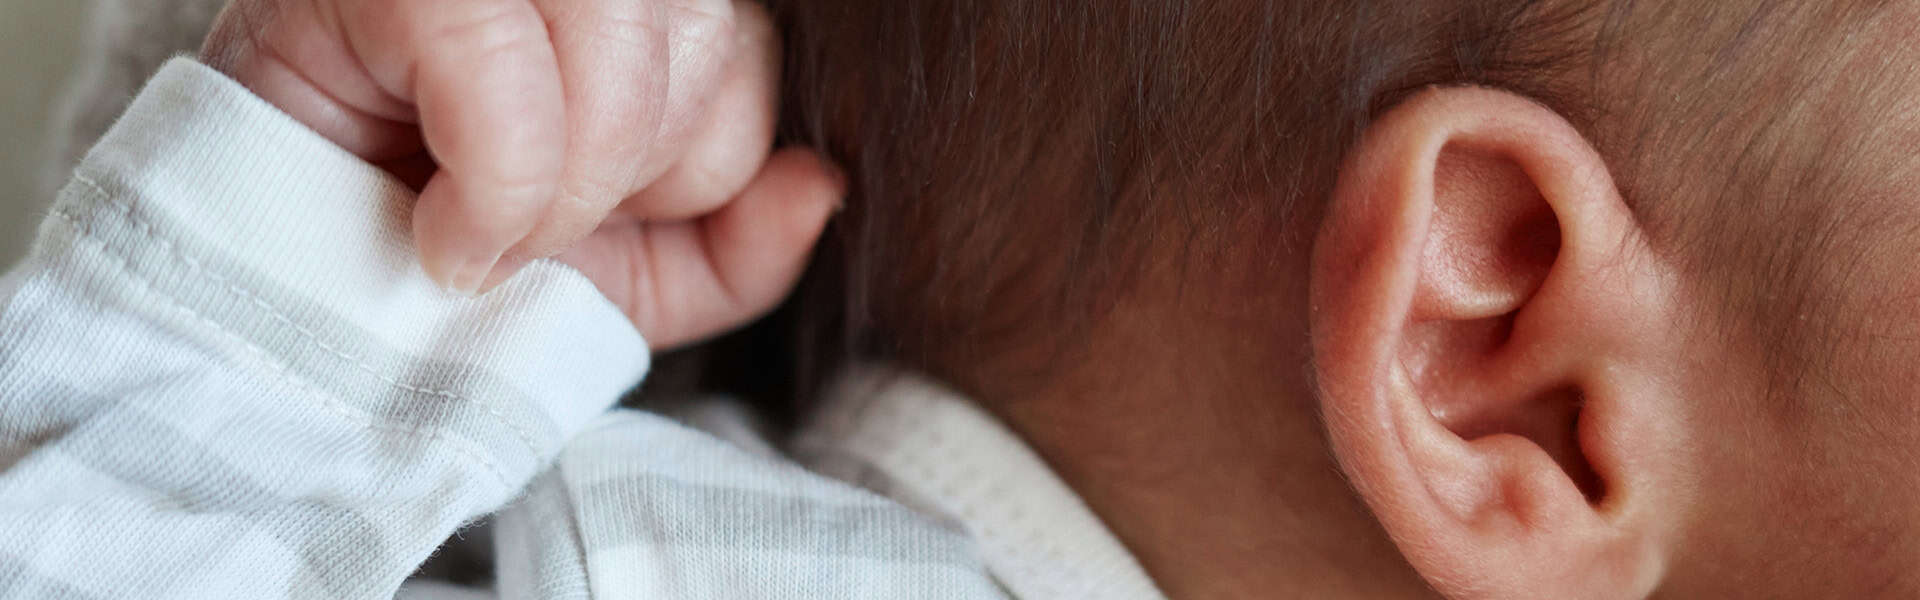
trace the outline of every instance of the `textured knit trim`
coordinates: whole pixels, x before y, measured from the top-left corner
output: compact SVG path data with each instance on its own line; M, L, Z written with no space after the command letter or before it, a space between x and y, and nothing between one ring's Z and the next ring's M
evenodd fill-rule
M1066 486L1028 446L1001 423L949 389L913 374L867 365L853 369L832 388L825 405L798 439L798 451L823 471L865 484L919 509L941 515L975 537L989 570L1014 596L1022 598L1155 599L1164 597L1134 558L1072 490Z

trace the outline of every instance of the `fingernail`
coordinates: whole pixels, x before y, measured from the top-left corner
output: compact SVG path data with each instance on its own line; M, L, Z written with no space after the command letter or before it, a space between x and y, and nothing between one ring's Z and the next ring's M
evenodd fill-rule
M489 271L483 280L478 292L483 294L491 291L509 280L526 266L532 260L511 254L507 254L500 259Z
M485 258L474 257L461 264L452 271L450 280L445 283L452 292L471 297L478 295L495 265L499 260L498 255Z

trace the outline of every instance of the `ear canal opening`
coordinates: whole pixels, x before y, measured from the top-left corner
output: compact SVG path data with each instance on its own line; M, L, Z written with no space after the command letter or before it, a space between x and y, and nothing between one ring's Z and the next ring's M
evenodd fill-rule
M1450 425L1455 434L1468 441L1501 434L1517 435L1532 441L1546 452L1560 467L1591 504L1599 504L1606 494L1605 485L1581 449L1579 430L1585 395L1576 387L1569 385L1560 387L1496 414L1484 414L1460 424Z

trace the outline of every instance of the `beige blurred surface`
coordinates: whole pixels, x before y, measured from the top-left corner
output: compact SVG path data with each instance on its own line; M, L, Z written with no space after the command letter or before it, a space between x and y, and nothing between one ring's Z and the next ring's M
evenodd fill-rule
M32 233L48 199L43 197L40 178L49 158L53 102L67 76L76 51L85 3L78 0L0 0L0 83L0 142L0 205L0 265L12 265L31 242Z

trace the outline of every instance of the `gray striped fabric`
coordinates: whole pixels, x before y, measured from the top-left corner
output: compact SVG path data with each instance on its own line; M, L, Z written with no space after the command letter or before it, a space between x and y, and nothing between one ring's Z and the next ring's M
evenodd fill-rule
M421 274L407 238L406 190L199 64L178 60L166 67L83 164L52 210L31 259L0 281L0 598L390 598L442 542L464 525L495 512L492 585L476 590L438 581L406 586L408 596L735 598L987 598L1004 596L968 536L883 498L646 413L605 411L646 372L646 344L588 282L568 268L542 262L496 293L477 299L448 296Z

